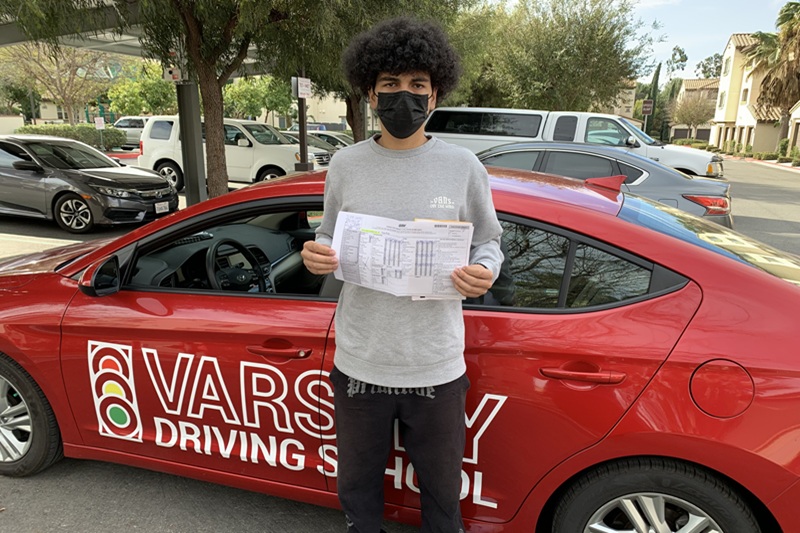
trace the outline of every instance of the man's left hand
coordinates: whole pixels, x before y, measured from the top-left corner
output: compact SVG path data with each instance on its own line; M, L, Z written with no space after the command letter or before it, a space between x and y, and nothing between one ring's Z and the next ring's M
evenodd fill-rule
M492 271L480 264L473 264L468 266L462 267L455 269L451 275L455 288L463 295L468 298L475 298L483 295L491 288L493 275Z

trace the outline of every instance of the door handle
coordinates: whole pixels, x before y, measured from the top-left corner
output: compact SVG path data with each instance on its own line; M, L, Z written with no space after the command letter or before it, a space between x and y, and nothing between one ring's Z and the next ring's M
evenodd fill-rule
M256 355L267 357L279 357L291 359L301 359L309 357L312 353L312 349L292 347L288 348L268 348L257 345L252 346L247 346L248 353L249 352Z
M575 381L604 384L617 384L622 382L626 376L624 373L613 371L573 371L560 368L541 368L540 372L543 376L555 379Z

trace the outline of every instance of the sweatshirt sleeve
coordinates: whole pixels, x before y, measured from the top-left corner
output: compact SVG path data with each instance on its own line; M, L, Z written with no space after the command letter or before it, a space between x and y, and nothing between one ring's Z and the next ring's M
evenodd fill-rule
M324 188L324 201L322 222L316 229L316 242L329 246L331 246L336 220L341 209L340 196L340 192L337 187L336 168L332 159L326 178Z
M476 159L468 194L468 211L467 219L473 223L474 230L470 258L470 264L482 264L493 272L493 282L497 280L504 257L500 247L502 232L502 228L497 218L490 189L488 174L485 167Z

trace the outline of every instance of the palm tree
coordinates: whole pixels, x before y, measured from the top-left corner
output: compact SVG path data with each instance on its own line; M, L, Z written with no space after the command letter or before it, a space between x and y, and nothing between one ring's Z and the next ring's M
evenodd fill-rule
M753 69L750 75L763 75L757 105L762 110L773 108L779 111L781 128L779 140L788 136L790 110L800 99L800 2L788 2L780 11L776 23L778 33L758 32L751 34L756 42L744 51L753 63Z

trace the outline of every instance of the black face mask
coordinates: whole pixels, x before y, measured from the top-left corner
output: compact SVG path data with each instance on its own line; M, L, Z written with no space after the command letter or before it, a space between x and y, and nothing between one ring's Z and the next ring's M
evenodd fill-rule
M428 114L428 103L429 95L423 94L415 94L408 91L399 91L390 93L377 93L378 102L376 111L383 126L394 138L405 139L414 134L423 124Z

